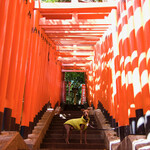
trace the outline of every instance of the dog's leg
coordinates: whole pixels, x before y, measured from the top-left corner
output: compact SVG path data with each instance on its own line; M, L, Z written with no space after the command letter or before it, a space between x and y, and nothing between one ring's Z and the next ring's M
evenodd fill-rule
M85 130L84 141L85 139L85 144L87 144L87 130Z
M80 127L80 144L82 144L82 138L83 130L85 126L85 125L82 124Z
M82 144L82 136L83 130L80 130L80 144Z
M70 125L65 124L64 126L66 130L66 143L69 144L69 140L70 132Z

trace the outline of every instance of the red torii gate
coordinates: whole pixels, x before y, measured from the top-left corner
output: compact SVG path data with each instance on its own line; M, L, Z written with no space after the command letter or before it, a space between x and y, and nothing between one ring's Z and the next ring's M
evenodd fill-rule
M133 134L148 134L150 129L149 122L150 103L149 82L149 42L149 35L150 27L149 23L150 17L150 5L148 0L139 1L133 0L119 1L116 5L116 1L97 3L80 3L76 1L69 3L54 3L49 4L31 0L23 1L13 1L9 0L5 1L0 1L0 18L1 22L0 27L0 132L2 125L2 121L4 117L4 130L19 130L20 122L21 121L22 134L25 139L27 134L32 131L33 127L46 108L49 101L53 107L61 102L61 89L64 78L63 72L85 72L86 77L87 97L89 105L93 104L95 108L100 107L110 119L111 125L114 127L118 126L120 130L121 139L130 133ZM137 120L137 129L135 128L129 133L129 126ZM147 121L144 126L144 115ZM138 18L140 22L136 20Z

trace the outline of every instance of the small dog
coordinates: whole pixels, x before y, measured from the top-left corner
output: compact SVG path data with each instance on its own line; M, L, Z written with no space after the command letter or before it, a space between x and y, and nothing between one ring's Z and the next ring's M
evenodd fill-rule
M82 110L83 112L83 114L81 118L73 119L71 119L65 122L64 125L64 126L66 130L66 143L69 144L69 139L71 130L76 129L74 130L79 130L80 132L80 144L82 144L82 137L83 131L85 132L84 139L86 145L87 143L87 138L86 140L87 136L87 128L89 124L90 119L89 116L89 110Z

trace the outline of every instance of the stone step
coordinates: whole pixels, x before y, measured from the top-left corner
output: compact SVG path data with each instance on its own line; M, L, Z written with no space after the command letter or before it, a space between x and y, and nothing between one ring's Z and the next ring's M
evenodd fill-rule
M47 130L46 134L47 132L47 134L58 133L56 132L63 134L65 131L66 133L66 130L62 128L63 129L58 129L54 130L56 129ZM87 129L87 134L100 134L100 132L96 130L91 129ZM80 131L75 130L71 130L71 134L80 134Z
M82 116L82 112L80 111L63 111L59 113L61 114L59 115L55 115L52 120L52 122L50 125L48 129L41 145L41 150L49 150L47 149L56 150L67 150L65 149L72 150L78 149L81 150L106 150L104 139L104 134L103 136L102 131L95 130L89 127L88 126L87 133L87 143L89 144L84 144L84 132L83 135L83 144L80 144L80 131L74 130L71 131L70 140L70 144L66 144L65 141L66 132L64 128L64 122L70 119L80 118ZM90 115L90 124L95 127L97 127L97 124L93 115Z
M64 124L64 122L52 122L50 126L49 127L49 128L53 126L63 126ZM97 124L93 124L91 123L89 124L95 127L97 127Z
M64 132L64 135L60 133L50 133L52 134L47 134L46 133L45 138L57 138L61 137L64 138L65 134ZM95 138L93 139L98 138L103 138L103 135L101 134L87 134L87 139L92 139ZM73 138L79 138L80 136L79 132L78 134L71 134L71 138L75 139Z
M64 122L68 120L70 119L68 119L56 118L54 120L54 117L52 121L55 122ZM95 119L91 119L90 117L90 121L93 122L97 123L96 122ZM69 118L72 119L79 119L77 118Z
M43 143L45 144L41 144L41 148L57 148L61 149L59 148L71 149L69 148L74 149L87 149L85 150L90 149L92 150L97 149L104 149L105 147L105 145L103 144L80 144L72 143L68 144L64 143Z
M53 149L51 148L41 148L38 150L66 150L66 148L56 148L58 149L54 148ZM93 150L106 150L108 149L102 148L98 149L100 148L96 149ZM77 149L80 150L85 150L85 149L79 148ZM69 148L69 150L73 150L75 149ZM87 150L92 150L90 149L86 149Z
M59 118L72 117L80 117L84 114L65 114L67 115L63 114L59 114L61 115L55 115L54 118ZM94 118L94 115L89 115L89 116L91 119Z
M38 150L66 150L66 148L56 148L58 149L54 148L53 149L51 148L41 148ZM104 148L100 149L93 149L96 150L108 150ZM78 147L78 150L86 150L81 148L79 149ZM70 148L69 148L69 150L75 150ZM88 150L92 150L90 149L85 149Z
M64 124L66 122L64 121L52 121L52 122L49 127L57 125L57 126L60 125L60 126ZM97 126L97 123L92 121L92 123L90 120L89 124L90 122L90 125L95 126Z
M65 138L45 138L43 141L43 143L65 143ZM104 139L101 139L97 138L99 139L94 138L96 139L87 139L87 143L104 143ZM72 137L69 141L71 142L69 143L79 143L79 139L80 141L79 137L78 139L72 139Z
M48 130L61 130L59 129L64 130L65 129L63 125L59 126L61 125L58 125L54 126L50 126ZM88 127L87 130L95 130L98 132L100 131L96 130L98 128L97 126L94 126L96 129L92 129L91 127Z

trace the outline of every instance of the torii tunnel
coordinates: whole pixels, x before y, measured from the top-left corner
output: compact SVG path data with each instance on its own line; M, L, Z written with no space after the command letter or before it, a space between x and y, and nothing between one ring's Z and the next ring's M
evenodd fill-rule
M75 0L65 3L45 3L38 0L0 0L0 131L5 130L9 131L14 130L19 130L20 125L23 132L30 130L39 115L50 102L53 108L57 105L64 103L62 99L63 95L64 72L84 72L86 83L86 97L89 106L93 105L95 109L98 108L103 109L111 121L112 127L118 127L120 134L124 137L130 134L148 135L150 128L150 0L112 0L105 2L86 3ZM133 126L134 122L137 125Z

